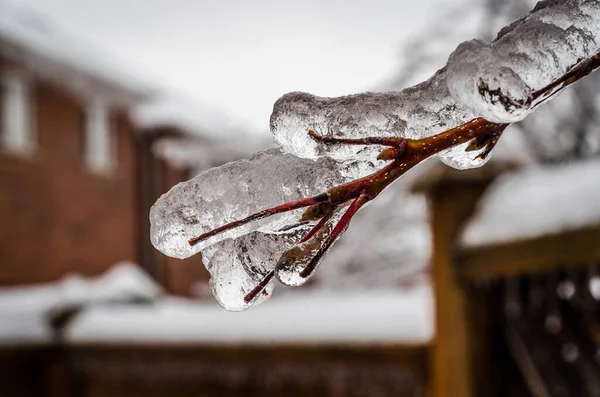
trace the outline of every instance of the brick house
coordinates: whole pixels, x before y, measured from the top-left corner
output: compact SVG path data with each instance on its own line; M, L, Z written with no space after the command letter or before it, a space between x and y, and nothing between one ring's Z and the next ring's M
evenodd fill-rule
M10 1L0 1L0 217L0 286L50 281L70 272L92 275L102 272L119 260L129 260L139 263L174 292L188 294L192 281L207 277L199 257L168 271L169 261L155 254L148 240L147 212L155 199L176 183L189 177L189 167L171 167L169 162L155 155L152 148L158 139L192 139L208 146L215 137L197 129L198 125L182 126L177 117L169 117L168 109L156 108L157 96L151 87L136 76L135 70L127 71L117 62L74 40L44 18Z

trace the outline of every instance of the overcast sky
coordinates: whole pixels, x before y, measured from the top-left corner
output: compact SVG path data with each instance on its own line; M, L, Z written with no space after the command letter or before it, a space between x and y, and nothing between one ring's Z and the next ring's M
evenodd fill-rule
M375 86L391 74L398 65L399 42L419 29L433 18L428 16L436 5L434 0L409 1L405 0L303 0L299 1L271 0L236 1L218 0L20 0L51 16L64 27L111 52L176 91L213 104L249 123L250 128L266 131L273 102L285 92L300 90L324 96L335 96L363 91Z

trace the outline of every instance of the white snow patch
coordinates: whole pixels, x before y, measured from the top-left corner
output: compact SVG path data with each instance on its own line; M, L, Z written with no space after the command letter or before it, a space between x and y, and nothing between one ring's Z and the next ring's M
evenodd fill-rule
M172 166L176 168L191 168L199 172L215 166L218 166L228 162L239 160L250 155L252 153L268 146L265 141L254 139L248 136L245 140L207 141L195 139L186 139L166 138L160 139L153 144L152 149L154 155L165 160Z
M59 282L58 287L61 299L61 303L92 304L97 303L118 302L137 301L142 300L149 301L154 299L162 294L162 289L138 266L129 262L122 262L117 264L105 273L96 277L85 277L77 275L71 275L64 278Z
M230 140L243 138L247 140L248 131L240 122L220 110L205 103L172 94L158 95L155 99L139 105L134 111L133 116L137 124L143 128L154 128L167 127L176 128L192 136L208 139L225 140Z
M288 294L273 300L267 305L261 305L248 312L231 313L214 304L179 300L172 298L164 299L151 306L141 307L128 306L94 307L86 311L71 324L65 336L72 343L92 343L96 342L125 343L163 342L176 343L190 342L223 344L322 343L380 344L387 343L426 343L431 340L433 331L432 292L427 284L407 290L316 291Z
M485 194L478 206L478 210L466 227L461 237L461 243L465 246L476 246L522 240L600 224L600 159L540 169L530 169L500 177Z
M103 275L88 278L75 275L69 275L56 282L46 284L4 288L0 289L0 344L17 343L42 343L49 342L52 338L52 331L49 324L50 313L77 306L146 300L152 300L162 294L161 289L136 265L124 262L117 264Z

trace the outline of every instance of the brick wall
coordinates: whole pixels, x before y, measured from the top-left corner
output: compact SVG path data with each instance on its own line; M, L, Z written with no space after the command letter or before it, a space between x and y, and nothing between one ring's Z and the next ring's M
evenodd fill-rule
M118 260L138 260L137 178L134 132L125 112L114 112L111 116L113 138L117 141L117 169L109 176L95 175L88 170L83 162L84 104L55 86L37 81L33 87L33 107L38 149L31 158L22 158L0 151L0 285L40 282L52 280L68 272L77 272L90 275L102 272Z

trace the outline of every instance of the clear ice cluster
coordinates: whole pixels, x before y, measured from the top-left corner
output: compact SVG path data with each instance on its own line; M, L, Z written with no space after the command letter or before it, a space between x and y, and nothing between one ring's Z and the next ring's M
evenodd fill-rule
M375 93L370 92L335 98L324 98L305 93L295 92L286 94L275 103L271 119L271 129L276 143L286 151L300 157L316 159L325 156L333 159L338 162L343 173L359 178L380 168L384 164L375 160L382 148L375 146L349 145L324 145L316 142L307 135L305 131L312 130L321 135L331 137L355 138L368 137L392 137L421 138L445 131L477 117L475 113L458 104L450 94L446 82L446 73L442 69L434 77L419 85L397 92ZM483 165L484 160L473 160L478 153L464 154L464 148L452 148L442 156L451 165L458 168L467 168Z
M327 137L361 138L366 136L420 138L434 135L478 117L499 123L510 123L523 119L541 102L533 97L535 93L557 79L580 60L594 55L600 51L600 1L552 0L540 2L533 11L502 30L492 43L474 40L461 44L450 56L447 65L425 82L398 92L366 93L334 98L324 98L298 92L286 94L275 103L270 124L277 148L258 153L249 159L230 163L205 171L191 180L177 185L159 199L150 211L152 244L164 254L178 258L185 258L202 251L204 262L211 275L210 285L218 302L228 310L243 310L270 297L275 280L295 286L306 282L298 274L321 247L324 240L343 210L338 212L322 231L304 244L297 244L312 226L298 221L302 209L251 223L211 238L195 246L189 246L188 240L210 230L267 208L327 191L331 187L366 175L382 167L384 162L375 159L381 148L371 146L318 144L306 134L310 130ZM482 166L486 161L478 158L478 152L465 152L465 144L440 153L441 160L452 167L464 169ZM272 270L275 274L264 291L250 304L243 299Z
M260 303L272 295L275 279L271 279L265 289L254 301L249 303L245 302L244 297L256 287L270 271L274 270L277 263L284 252L293 247L309 230L309 226L303 225L283 233L271 232L257 230L237 238L232 238L221 241L203 250L203 261L211 276L209 283L212 291L219 304L229 311L242 311L254 304Z
M227 238L234 238L258 229L275 232L290 220L297 221L302 209L263 219L212 237L194 246L187 243L189 239L230 222L244 218L255 212L294 200L315 195L325 191L334 186L345 182L334 161L325 157L317 160L303 159L276 149L270 149L259 153L246 160L236 161L205 171L188 181L180 183L159 198L150 211L151 231L151 241L156 248L166 255L182 259L194 255L204 248Z
M582 59L595 55L600 49L600 1L550 1L539 3L534 11L501 31L494 42L489 43L479 40L474 40L463 43L451 54L447 66L446 79L451 94L456 101L487 120L500 123L510 123L522 120L531 113L538 103L530 97L533 92L541 89L559 78L571 67Z

